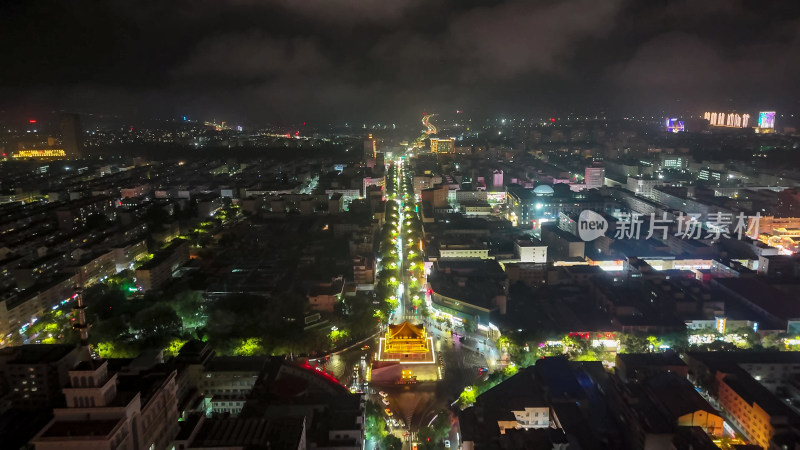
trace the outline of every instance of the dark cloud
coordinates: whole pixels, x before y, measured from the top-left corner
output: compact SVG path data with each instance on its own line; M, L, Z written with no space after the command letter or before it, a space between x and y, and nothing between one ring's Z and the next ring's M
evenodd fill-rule
M800 65L800 2L759 2L747 0L663 0L652 2L629 0L304 0L190 0L129 2L116 0L106 2L43 0L0 3L0 109L40 107L161 117L178 114L254 121L307 119L322 120L386 120L436 110L473 108L491 112L594 111L609 108L683 108L687 111L732 101L742 105L765 104L789 108L798 106Z
M245 34L226 35L202 41L194 50L188 60L179 65L174 72L177 80L198 78L202 79L225 80L232 82L263 79L275 76L296 76L316 72L328 71L330 63L315 41L309 38L295 38L283 39L266 36L259 32Z
M454 42L453 50L462 56L466 67L471 64L486 77L508 78L529 72L560 71L564 69L563 65L570 55L572 46L580 39L601 37L611 29L621 0L570 0L558 2L515 2L488 8L479 8L468 12L456 18L450 27L450 35Z

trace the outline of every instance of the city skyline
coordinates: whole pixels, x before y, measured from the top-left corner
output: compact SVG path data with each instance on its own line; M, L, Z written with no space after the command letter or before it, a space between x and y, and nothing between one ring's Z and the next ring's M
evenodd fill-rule
M140 5L45 2L36 4L3 4L0 11L5 72L0 77L1 109L23 117L53 110L144 118L191 117L226 117L231 122L307 121L328 122L344 116L354 121L390 121L428 111L466 110L473 114L552 114L663 110L668 115L689 111L758 109L795 112L799 90L792 81L800 74L800 63L788 56L800 52L800 6L791 2L710 2L668 1L645 5L629 1L500 2L398 1L388 6L378 0L294 3L233 1L194 3L192 7L176 4Z

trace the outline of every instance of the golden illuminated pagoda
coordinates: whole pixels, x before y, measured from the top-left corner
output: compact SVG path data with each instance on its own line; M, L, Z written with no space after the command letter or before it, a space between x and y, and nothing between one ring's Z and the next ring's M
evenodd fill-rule
M429 341L423 324L415 325L406 322L396 325L389 325L385 335L385 352L388 354L425 354L429 352Z
M405 322L395 325L389 325L383 337L379 339L379 349L373 360L371 371L371 379L377 382L408 383L415 383L419 381L433 381L441 379L441 368L436 365L436 356L432 337L427 336L424 325Z

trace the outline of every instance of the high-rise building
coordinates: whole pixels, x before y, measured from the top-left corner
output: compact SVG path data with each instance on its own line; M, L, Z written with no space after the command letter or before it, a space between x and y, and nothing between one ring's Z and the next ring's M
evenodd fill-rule
M494 170L493 173L493 187L498 188L503 187L504 183L504 174L503 170Z
M79 115L69 113L61 115L60 128L64 150L68 158L78 158L82 157L83 149L82 132Z
M372 159L374 165L374 160L376 157L377 146L376 143L376 139L373 138L372 134L370 134L367 140L364 141L364 161L368 161Z
M593 166L585 168L585 179L584 179L587 189L599 188L605 185L605 170L603 166L593 165Z

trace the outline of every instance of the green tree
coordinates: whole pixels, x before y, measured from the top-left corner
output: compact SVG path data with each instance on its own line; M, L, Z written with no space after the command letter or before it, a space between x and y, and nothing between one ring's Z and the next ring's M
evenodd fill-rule
M646 338L646 339L648 346L648 351L654 352L658 351L661 344L660 340L655 336L651 335Z
M750 349L754 347L758 347L762 345L762 341L761 336L749 327L736 327L738 328L731 329L726 332L726 335L736 335L738 338L735 342L738 348Z
M765 336L762 340L762 346L767 349L780 350L785 350L786 346L783 340L787 337L786 333L778 333L774 334L769 334ZM800 340L800 336L797 336L794 338Z
M643 337L635 334L629 334L628 333L620 335L621 349L621 353L643 353L648 351L648 344L647 340Z
M464 322L464 326L465 330L469 333L474 333L477 329L477 325L474 321L470 320L465 320Z
M384 450L401 450L403 445L402 440L392 434L388 434L383 440L382 444Z
M368 401L365 408L366 422L365 430L367 438L378 442L385 438L389 434L386 430L386 424L384 419L382 410L378 404L372 401Z
M85 302L87 306L87 312L90 321L93 319L106 319L122 313L125 308L126 297L122 290L117 287L109 286L102 284L97 284L84 291L83 296Z
M473 386L467 386L462 392L459 396L459 406L464 409L474 404L476 400L477 394L477 387Z
M438 412L436 417L429 427L422 427L418 432L418 438L420 441L420 447L424 449L432 449L439 448L443 440L447 438L451 429L451 423L450 416L448 411L443 410Z
M90 340L94 343L107 341L108 342L123 340L129 336L129 324L121 317L114 317L92 324L90 334Z
M179 292L168 303L180 318L183 324L187 328L197 328L205 325L206 318L205 313L205 301L201 292L187 289Z
M139 332L146 338L154 337L158 338L172 336L176 336L181 333L182 325L181 320L172 308L165 304L156 304L140 311L135 315L131 321L131 327Z
M261 355L266 354L261 340L257 338L250 338L244 340L234 349L233 354L236 356L248 356Z

